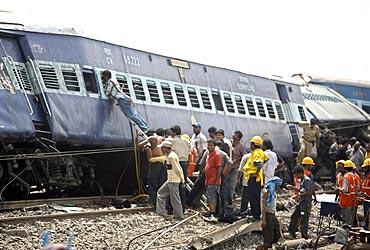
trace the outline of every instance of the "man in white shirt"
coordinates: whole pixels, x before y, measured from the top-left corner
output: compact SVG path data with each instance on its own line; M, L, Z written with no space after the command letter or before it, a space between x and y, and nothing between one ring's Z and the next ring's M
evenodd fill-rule
M205 135L201 132L201 125L199 122L192 125L194 134L193 135L190 142L192 147L196 149L198 155L197 160L201 157L204 151L207 150L207 139Z
M275 176L275 171L278 165L279 165L278 158L275 152L271 151L273 150L273 145L270 139L264 139L263 142L263 148L264 152L268 155L269 159L263 166L262 168L265 178L264 177L265 181L264 182L266 183Z

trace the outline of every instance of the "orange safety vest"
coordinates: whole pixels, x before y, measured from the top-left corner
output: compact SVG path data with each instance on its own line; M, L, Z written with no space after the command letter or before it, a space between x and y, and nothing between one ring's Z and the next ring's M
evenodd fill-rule
M362 183L361 190L361 192L366 194L370 196L370 173L364 180Z
M356 173L353 174L355 181L355 188L356 192L359 192L361 189L361 177Z
M340 173L338 174L337 174L336 178L337 182L337 186L338 188L342 188L343 184L343 180L344 176Z
M188 176L193 176L193 172L194 172L196 165L197 151L194 147L189 154L188 157Z
M344 175L343 182L345 178L348 182L348 192L346 193L340 192L339 195L339 204L341 208L350 208L355 206L356 196L356 189L357 179L353 173L349 172Z

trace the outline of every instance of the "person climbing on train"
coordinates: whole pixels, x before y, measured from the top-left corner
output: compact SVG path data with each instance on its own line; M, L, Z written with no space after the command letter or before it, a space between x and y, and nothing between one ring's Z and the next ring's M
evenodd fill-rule
M363 197L364 201L363 207L364 209L364 213L365 221L364 226L365 230L369 230L370 226L369 227L370 207L370 158L366 158L368 159L365 159L361 167L364 174L364 178L362 182L361 189L361 193Z
M251 214L254 220L260 220L261 212L261 188L264 184L263 173L262 167L269 159L267 154L262 150L263 141L262 137L258 136L254 136L250 141L251 149L251 154L245 164L243 168L244 172L244 178L247 183L245 198L246 196L246 204L250 203L251 207Z
M319 144L320 130L318 126L319 122L320 121L316 118L311 118L310 123L304 122L296 122L299 126L303 128L303 134L300 140L300 149L298 153L297 160L297 164L300 165L304 157L309 156L311 156L313 148L316 144L316 148L319 149L319 147L318 142Z
M307 239L308 237L308 233L309 219L311 212L312 203L312 199L313 181L308 177L304 175L304 169L302 166L298 166L293 169L293 173L296 178L300 180L298 190L295 186L294 189L298 191L298 194L296 198L298 202L292 215L290 223L288 229L289 234L288 237L291 238L296 238L296 232L298 228L299 221L301 221L300 232L301 230L301 237ZM292 188L291 184L288 188Z
M275 215L276 211L276 205L277 199L276 188L282 185L282 181L279 177L275 176L267 181L262 194L262 217L261 224L264 244L257 247L258 250L264 250L271 249L273 244L277 243L281 236L280 226L278 221Z
M131 120L136 123L136 124L144 133L148 131L150 127L147 122L143 119L133 106L133 103L131 98L123 92L117 81L114 79L112 77L111 71L105 69L102 73L102 77L103 83L105 87L105 93L107 97L117 103L121 109L124 114Z
M161 143L161 148L163 152L167 157L166 161L167 173L167 181L162 185L158 191L157 196L157 203L156 210L157 214L161 215L167 218L168 217L166 209L166 199L169 195L171 205L173 210L173 219L179 220L184 218L184 214L180 196L180 185L184 185L185 181L182 169L180 165L178 156L172 149L172 142L166 140Z

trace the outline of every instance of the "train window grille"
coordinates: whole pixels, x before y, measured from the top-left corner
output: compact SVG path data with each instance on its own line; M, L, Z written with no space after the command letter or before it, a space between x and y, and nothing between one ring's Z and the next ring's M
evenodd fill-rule
M263 103L261 99L256 99L256 101L258 112L261 117L266 117L266 112L264 108Z
M235 95L235 100L238 112L238 113L242 114L246 114L245 108L242 100L241 96Z
M209 96L208 91L204 89L200 89L200 93L204 108L207 109L211 110L212 108L211 102Z
M277 111L278 117L280 120L285 120L285 118L282 108L282 106L280 105L281 104L276 102L275 105Z
M212 91L212 97L214 101L215 107L217 111L224 111L224 110L221 99L220 95L218 91Z
M79 92L80 90L80 88L77 75L75 69L72 67L62 67L61 69L63 77L67 90L71 91L75 91Z
M21 64L16 64L15 67L12 68L14 74L16 78L17 82L19 85L22 84L25 90L32 91L32 88L30 80L25 66ZM18 78L18 76L19 74L19 76L21 79ZM17 73L18 71L18 74Z
M245 98L246 102L249 115L254 116L256 116L256 111L254 106L253 101L251 97L247 97Z
M168 83L161 83L161 87L165 103L170 104L174 104L174 102L170 86Z
M98 93L98 87L94 72L93 70L89 69L83 69L82 72L84 80L86 91L90 93Z
M192 107L199 108L200 108L200 105L196 91L194 88L188 88L188 91L189 97Z
M339 98L335 96L330 96L322 94L307 93L303 93L303 96L305 100L320 101L325 102L329 102L342 103L343 101Z
M175 91L178 103L181 106L187 106L187 103L183 88L180 86L177 85L173 88L175 88Z
M46 65L40 64L39 67L39 71L40 69L41 76L45 85L45 87L52 89L60 89L60 87L55 69L54 68L52 65Z
M298 105L298 109L300 117L302 121L307 121L307 120L303 107L299 106Z
M273 106L271 102L266 100L266 105L269 117L272 119L275 119L276 117L275 112L273 108Z
M156 83L153 81L148 80L146 81L149 93L150 98L152 102L156 102L159 103L160 101L160 99Z
M134 90L136 99L139 100L146 100L145 94L143 86L141 79L137 78L132 78L132 83Z
M125 76L121 75L116 75L116 79L119 84L120 87L123 92L124 93L129 96L130 96L129 86L127 80Z
M226 110L227 108L228 112L233 113L235 113L235 110L233 104L232 99L230 94L224 93L224 99L226 106Z

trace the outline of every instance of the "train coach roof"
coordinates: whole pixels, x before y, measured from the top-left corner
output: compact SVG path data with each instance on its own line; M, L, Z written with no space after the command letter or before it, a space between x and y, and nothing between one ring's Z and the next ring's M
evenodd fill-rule
M370 81L362 80L354 80L337 78L325 77L318 77L312 76L310 82L318 84L331 83L342 85L354 86L357 87L370 88Z
M362 110L356 106L346 100L345 98L335 91L329 88L322 86L311 84L305 86L301 86L301 91L303 95L305 104L309 111L317 118L321 121L356 121L365 122L370 120L370 117Z

